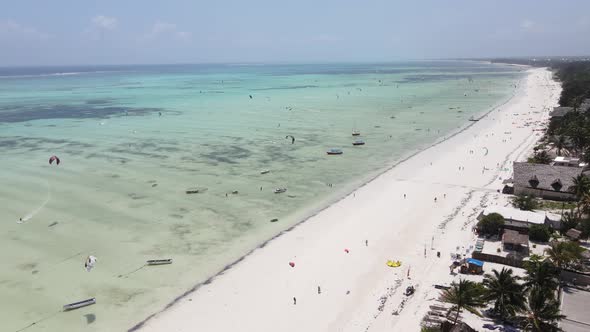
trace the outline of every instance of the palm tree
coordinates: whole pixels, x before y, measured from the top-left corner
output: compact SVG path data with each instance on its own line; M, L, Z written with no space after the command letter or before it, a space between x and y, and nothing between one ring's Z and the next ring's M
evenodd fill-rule
M530 290L536 287L550 291L555 297L555 292L559 285L559 270L550 262L546 260L540 260L536 259L525 262L524 266L527 271L524 281L525 281L523 285L526 290Z
M579 175L574 178L573 177L573 182L572 191L575 195L578 200L579 200L586 194L590 193L590 179L583 174L579 174ZM579 203L577 207L578 211L577 210L579 216L580 214L580 205Z
M565 234L569 229L574 228L580 223L580 220L578 216L575 212L573 208L572 208L570 212L563 212L561 222L562 220L562 226L560 230L561 234Z
M567 150L567 141L565 136L564 135L560 135L558 136L553 136L551 137L551 141L553 142L558 156L561 156L561 154L564 149Z
M518 312L522 311L525 307L524 287L516 281L521 279L517 276L513 276L513 269L502 268L502 269L499 273L496 269L492 270L493 274L486 274L484 277L483 284L486 288L486 293L483 300L490 301L494 301L494 310L503 319L513 316Z
M533 163L544 164L548 164L553 160L545 150L538 151L540 152L535 153L532 159Z
M482 316L476 308L483 305L482 292L481 288L475 282L463 279L461 279L458 283L454 282L451 284L451 288L444 290L441 297L442 301L453 304L450 312L455 311L456 313L453 325L456 325L461 309L464 309L477 315Z
M581 151L586 144L587 142L587 136L584 130L578 126L577 125L572 128L571 129L570 133L570 137L573 143L573 147L575 151Z
M552 243L550 247L545 250L548 256L548 258L558 269L562 269L573 262L581 259L583 250L579 244L575 242L569 241L560 242Z
M566 316L560 314L559 303L552 295L541 287L535 286L530 291L527 300L528 300L524 317L524 331L541 332L553 332L562 331L557 325L558 321Z
M581 213L589 214L590 212L590 193L584 193L582 197L580 199L579 203L578 203L580 207Z

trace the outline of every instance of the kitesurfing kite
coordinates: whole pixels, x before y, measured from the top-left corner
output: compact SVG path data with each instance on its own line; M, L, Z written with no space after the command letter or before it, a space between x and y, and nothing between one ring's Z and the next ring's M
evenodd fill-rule
M60 164L60 159L56 156L54 155L49 158L49 162L50 166L55 160L57 166L58 165Z
M285 136L286 140L287 138L291 138L291 141L293 145L295 141L295 140L294 136L290 135Z
M91 256L88 256L84 265L85 269L89 272L91 271L95 264L97 260L98 259L94 256L90 255Z

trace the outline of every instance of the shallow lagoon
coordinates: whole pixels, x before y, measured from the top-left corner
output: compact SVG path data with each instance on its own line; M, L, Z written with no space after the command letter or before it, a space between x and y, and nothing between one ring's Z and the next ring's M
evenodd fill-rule
M26 331L124 331L268 239L371 178L393 162L469 123L468 119L510 98L522 73L515 67L472 62L440 62L377 64L297 65L208 65L51 68L0 70L0 200L2 207L0 211L0 304L5 315L3 330L16 331L44 318ZM67 313L60 312L62 305L95 296L98 304ZM146 259L173 258L173 265L143 267ZM89 253L99 258L95 270L85 272L84 261ZM352 129L359 130L366 145L353 147ZM336 146L345 152L340 156L327 156L325 150ZM47 159L54 154L62 158L60 166L48 166ZM193 187L204 189L202 193L187 195L184 190ZM277 186L289 189L281 195L272 193ZM294 145L286 135L295 136Z

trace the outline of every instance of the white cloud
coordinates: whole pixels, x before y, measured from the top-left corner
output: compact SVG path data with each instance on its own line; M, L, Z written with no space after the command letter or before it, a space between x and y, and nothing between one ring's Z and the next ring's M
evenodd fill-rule
M12 20L0 20L0 37L10 38L17 39L26 39L31 40L44 41L50 39L52 35L40 31L32 27L26 26Z
M93 25L98 28L108 30L114 30L117 26L118 22L116 18L100 15L96 16L92 19L92 21Z
M526 19L522 21L520 26L521 26L522 29L527 30L532 30L530 29L534 28L535 24L532 20L528 19Z
M161 21L157 21L147 33L143 37L144 40L150 40L167 37L171 37L178 40L184 41L188 41L192 37L191 33L186 31L182 31L178 28L176 24Z

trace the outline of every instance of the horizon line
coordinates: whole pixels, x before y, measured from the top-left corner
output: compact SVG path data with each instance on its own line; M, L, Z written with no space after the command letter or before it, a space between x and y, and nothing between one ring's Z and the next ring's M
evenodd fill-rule
M332 64L368 64L391 63L408 61L489 61L499 59L517 59L521 60L526 59L556 60L563 59L579 59L583 61L590 61L590 55L524 55L520 56L501 56L479 57L444 57L422 58L402 58L387 60L339 60L331 61L327 60L305 61L221 61L181 62L159 63L156 62L140 63L117 63L109 64L103 63L87 64L42 64L38 65L34 64L0 65L1 69L10 68L41 68L64 67L88 67L95 66L106 67L129 66L170 66L193 65L277 65Z

